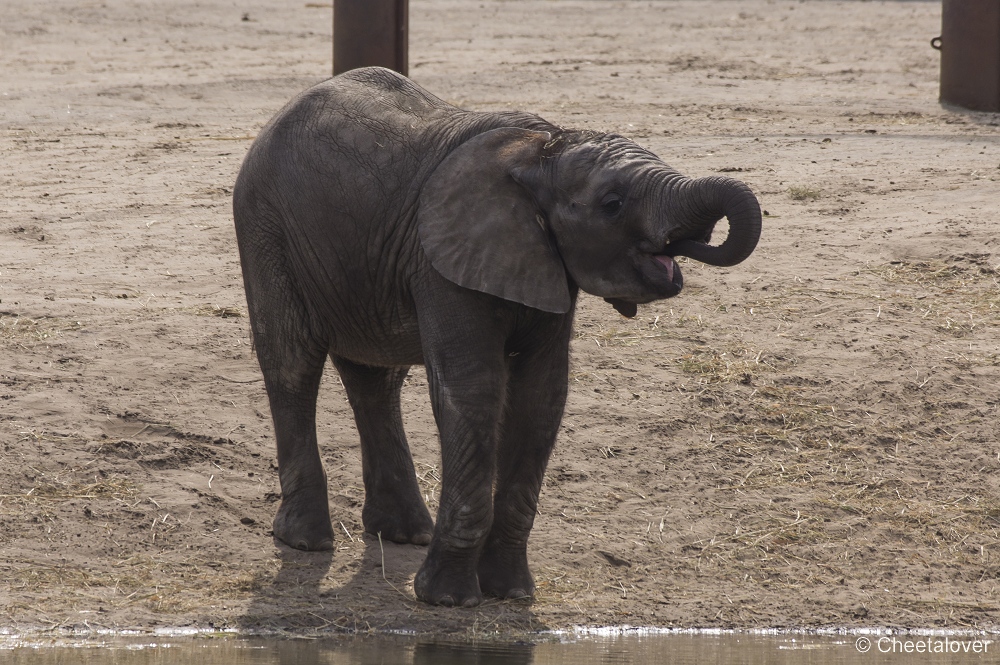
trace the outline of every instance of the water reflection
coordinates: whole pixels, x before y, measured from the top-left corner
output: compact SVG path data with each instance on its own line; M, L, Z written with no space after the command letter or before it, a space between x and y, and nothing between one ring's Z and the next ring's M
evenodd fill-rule
M533 661L533 645L525 643L503 644L472 644L429 642L421 642L415 646L412 665L530 665Z
M870 652L859 651L856 637L667 634L597 638L561 638L537 635L537 644L485 642L465 643L401 637L301 639L294 640L173 638L158 641L144 640L86 641L23 645L0 639L0 663L15 665L164 665L168 664L227 665L396 665L615 665L648 664L791 665L934 665L997 662L998 645L991 642L985 652L936 654L911 652L883 653L876 647L878 637L873 638ZM929 638L900 638L915 641ZM969 640L951 636L951 640Z
M531 665L533 645L525 643L450 643L386 638L348 641L342 640L323 640L315 641L289 640L275 646L272 661L247 660L230 662L249 663L265 662L280 665L320 664L327 665L465 665ZM219 665L229 665L230 661L220 661Z

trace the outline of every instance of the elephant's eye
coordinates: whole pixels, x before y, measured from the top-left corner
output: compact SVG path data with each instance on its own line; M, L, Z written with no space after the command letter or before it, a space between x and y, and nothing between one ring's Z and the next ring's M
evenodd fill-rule
M600 206L603 212L610 216L614 216L620 211L623 206L623 199L618 193L608 193L602 200Z

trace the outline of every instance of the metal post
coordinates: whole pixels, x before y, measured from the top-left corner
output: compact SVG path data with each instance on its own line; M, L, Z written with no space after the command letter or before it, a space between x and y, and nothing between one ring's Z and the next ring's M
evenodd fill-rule
M1000 111L1000 0L944 0L942 10L942 35L931 43L941 51L941 67L940 96L942 102L982 111Z
M334 75L359 67L372 66L382 66L406 75L408 68L408 0L334 0L333 51Z

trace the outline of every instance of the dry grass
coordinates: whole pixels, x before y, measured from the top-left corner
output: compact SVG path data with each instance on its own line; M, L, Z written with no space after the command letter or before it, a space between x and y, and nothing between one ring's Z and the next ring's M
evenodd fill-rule
M244 316L243 311L237 307L222 306L211 304L206 304L192 308L195 314L201 316L215 316L221 318L239 318Z
M971 582L1000 577L995 552L1000 546L1000 500L986 487L970 491L942 477L926 482L920 452L930 445L947 445L962 449L945 430L912 431L903 420L887 422L865 417L860 408L847 413L810 397L807 389L790 386L763 387L742 402L746 407L740 421L715 427L716 442L704 445L703 453L716 456L720 470L710 481L715 485L716 524L730 524L728 531L673 540L690 559L694 571L747 576L784 588L807 588L818 581L828 584L851 577L849 562L855 557L886 557L884 551L923 552L922 558L900 561L899 574L920 574L938 582L954 575ZM961 599L946 599L943 606L956 605ZM907 587L905 593L920 593Z
M138 494L139 488L127 477L116 476L88 481L79 481L65 477L79 470L74 470L36 479L33 486L25 492L0 494L0 505L18 504L27 505L45 501L58 502L79 499L110 499L123 502L133 501Z
M979 314L996 316L1000 311L1000 283L997 279L997 271L988 265L974 262L968 265L948 263L941 261L898 261L871 267L861 272L858 276L873 275L896 289L887 297L942 300L961 305Z
M438 466L414 460L417 480L421 493L428 508L434 515L438 506L441 484L441 479Z
M35 319L27 317L6 315L0 314L0 342L16 345L20 344L46 342L60 336L63 332L80 330L83 326L82 322L52 317L42 317Z
M792 186L788 188L788 193L791 198L797 201L816 200L822 197L822 190L809 186Z
M765 356L764 351L746 346L737 346L724 351L704 346L696 348L680 357L677 362L683 372L697 375L710 383L750 383L755 375L777 369L776 359Z
M967 287L985 282L996 284L992 280L996 273L994 269L981 263L970 265L957 265L938 260L926 261L895 261L870 268L866 271L890 283L897 284L914 284L929 288L947 289Z
M954 337L967 337L983 325L997 325L1000 321L1000 286L995 269L973 258L969 264L957 264L940 261L898 261L873 267L859 274L860 278L875 276L889 287L880 293L868 294L875 300L878 313L895 308L901 315L932 323L942 333Z
M601 325L595 326L588 330L581 330L576 333L576 339L592 339L599 347L628 347L637 346L648 340L669 337L671 333L661 328L645 326L641 322L627 326L613 325Z
M52 524L59 519L61 505L74 500L95 501L112 501L118 504L132 505L138 500L139 487L128 478L115 474L104 477L92 469L74 468L52 473L41 472L29 466L24 470L34 475L31 488L17 492L14 487L7 487L8 492L0 495L0 516L10 518L23 524L34 523Z
M734 441L754 452L763 445L773 446L778 445L796 450L809 448L822 450L844 447L844 432L853 428L853 423L841 416L833 405L816 401L803 389L796 386L771 386L756 387L751 395L742 399L747 412L739 422L717 424L713 431L720 435L728 435Z
M217 568L194 562L183 564L168 564L147 555L136 555L118 561L112 570L100 570L67 564L51 565L40 564L36 561L22 562L8 579L8 588L14 591L30 590L34 595L49 588L88 601L97 601L115 608L140 605L152 611L170 614L179 614L205 611L205 597L212 598L213 602L245 600L261 589L263 579L256 572L222 566Z

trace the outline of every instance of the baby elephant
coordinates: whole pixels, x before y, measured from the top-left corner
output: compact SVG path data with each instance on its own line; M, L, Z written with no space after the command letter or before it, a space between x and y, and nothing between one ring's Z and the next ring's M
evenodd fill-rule
M315 416L318 387L328 354L341 376L360 432L365 499L362 515L365 530L392 541L430 546L413 584L418 599L440 605L476 606L485 594L502 598L528 597L535 591L526 553L543 474L555 440L566 400L572 318L579 289L606 299L624 316L635 316L636 305L678 295L683 281L674 257L682 254L719 267L737 264L752 253L762 228L759 204L746 184L721 176L689 180L638 145L618 135L562 129L532 114L471 112L451 106L391 70L366 67L332 78L300 94L267 124L249 150L234 189L234 216L251 325L274 423L282 498L273 526L275 536L296 549L319 550L334 546L325 477L317 444ZM442 484L437 520L433 521L421 497L401 420L400 390L410 365L424 365L441 444ZM713 227L724 215L729 219L730 233L719 246L707 244Z

